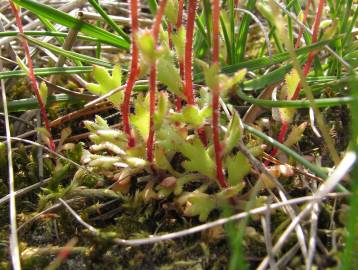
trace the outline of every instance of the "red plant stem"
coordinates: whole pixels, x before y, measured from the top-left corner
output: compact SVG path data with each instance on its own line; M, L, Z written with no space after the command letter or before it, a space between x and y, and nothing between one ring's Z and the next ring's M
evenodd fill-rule
M308 14L310 5L311 5L311 0L307 0L306 6L305 8L303 22L301 23L306 24ZM303 35L304 27L301 27L296 41L295 48L299 48L300 43L302 35Z
M169 48L171 49L173 48L172 39L172 26L170 22L168 22L168 27L167 25L168 29L167 27L168 34Z
M150 76L149 81L150 93L149 91L150 98L149 96L150 102L149 104L150 108L150 118L149 129L149 133L147 141L147 160L150 162L154 161L153 160L153 154L154 134L154 122L155 102L156 82L156 64L152 64L150 68Z
M325 1L324 0L320 0L319 3L313 26L312 43L316 43L318 38L319 31L319 27L321 20L322 13ZM304 67L303 71L303 75L306 77L310 70L314 57L316 53L317 52L313 51L311 52L310 52L307 60ZM282 144L285 139L288 128L288 123L284 122L283 121L279 134L278 141ZM302 86L302 82L299 82L292 97L291 96L291 100L295 100L298 96ZM272 149L270 156L274 157L277 153L277 148ZM264 164L268 165L266 162Z
M193 44L193 39L195 19L196 10L197 2L196 0L188 0L187 14L186 37L185 51L184 68L185 90L185 94L187 101L187 105L195 105L192 76L192 60L193 54L192 50ZM201 126L198 130L198 134L200 139L204 145L208 144L204 128Z
M182 25L183 9L184 4L184 0L179 0L178 3L178 13L176 27L177 31L179 30ZM179 64L180 77L183 82L184 78L184 58L183 60L182 57L179 60L178 58ZM180 97L177 97L176 100L176 107L178 111L181 111L182 107L182 101Z
M55 151L55 144L53 138L51 134L51 130L49 122L46 111L45 105L40 94L38 84L36 80L34 71L32 59L31 58L29 46L27 40L23 38L20 38L24 50L28 65L28 75L32 85L33 90L37 99L40 109L43 120L44 120L45 126L49 134L49 138L50 148L53 151ZM9 3L16 20L17 25L20 33L24 34L22 22L18 11L14 3L10 0L9 1Z
M196 8L197 3L196 0L188 0L188 10L187 25L186 34L185 57L184 69L185 83L185 94L187 99L187 103L190 105L194 105L193 83L192 80L192 52L193 40L194 28Z
M222 160L222 146L220 142L219 125L219 95L220 89L217 83L213 90L212 105L213 113L212 117L213 139L215 153L216 167L216 175L218 182L223 189L229 186L226 181L223 173ZM219 21L220 7L219 0L213 0L212 4L213 28L213 65L219 65Z
M138 30L139 26L138 19L138 0L128 0L130 5L131 13L130 12L131 20L131 33L132 41L131 45L132 55L131 67L128 78L125 91L124 99L121 110L122 110L123 126L124 131L127 135L128 139L128 147L132 147L135 146L135 139L132 134L130 125L129 120L130 106L130 102L131 94L134 84L139 72L138 63L138 48L135 40Z
M179 0L178 3L178 13L176 27L178 31L180 27L181 27L183 18L183 12L184 0Z
M155 132L154 127L154 120L155 104L156 82L156 61L151 64L150 68L149 87L149 102L150 116L149 129L149 133L147 141L147 159L150 163L153 161L154 135ZM156 15L155 21L152 28L152 33L155 44L157 44L160 26L161 24L161 20L163 16L167 0L162 0Z

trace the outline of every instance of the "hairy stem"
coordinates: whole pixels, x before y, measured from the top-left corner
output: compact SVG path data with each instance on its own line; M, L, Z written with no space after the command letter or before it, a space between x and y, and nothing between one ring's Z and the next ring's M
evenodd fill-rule
M45 124L45 126L49 134L49 138L50 148L53 151L55 151L55 144L51 134L51 130L49 122L46 111L45 105L43 101L39 91L39 87L35 77L34 69L32 60L31 58L29 46L27 40L24 38L20 38L24 50L26 59L28 64L28 75L40 108L41 114ZM14 3L10 0L9 2L13 13L14 14L19 31L22 34L24 34L23 27L19 12L17 8Z
M129 0L131 15L130 13L131 19L131 35L132 41L131 45L132 55L131 68L129 74L125 91L124 99L121 110L122 108L123 127L124 131L127 135L128 139L128 146L132 148L135 144L135 139L132 134L130 125L129 121L130 105L130 99L132 90L136 79L139 72L138 63L138 49L137 45L135 41L136 35L138 31L139 26L138 21L138 0Z
M219 185L224 188L228 186L223 173L222 160L222 147L220 142L219 125L219 96L220 92L219 86L218 82L213 89L212 104L213 113L212 116L213 141L214 145L216 165L216 175ZM220 9L219 0L213 0L212 4L213 16L213 65L219 65L219 21Z
M151 64L150 68L149 87L149 91L150 114L149 133L147 141L147 159L149 162L153 162L154 134L155 130L154 129L154 118L155 106L156 98L155 100L156 86L156 71L157 73L156 64L156 59L155 62ZM156 15L155 21L152 28L152 33L155 44L157 44L158 39L159 31L167 0L162 0Z
M176 27L177 31L179 30L182 25L183 18L183 12L184 0L179 0L178 3L178 13ZM179 64L180 77L183 82L184 78L184 60L181 56L179 60L178 58ZM182 101L180 97L177 97L176 100L176 107L178 111L181 111L182 105Z
M195 17L197 1L195 0L188 0L188 4L187 11L188 9L187 25L186 34L185 57L184 69L185 81L185 93L188 105L194 105L193 83L192 80L192 53L193 39L194 29Z

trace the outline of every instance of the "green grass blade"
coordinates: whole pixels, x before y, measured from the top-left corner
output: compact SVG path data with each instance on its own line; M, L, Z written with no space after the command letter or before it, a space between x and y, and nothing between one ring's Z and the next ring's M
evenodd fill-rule
M238 34L236 41L236 48L235 63L243 61L246 47L247 36L248 36L249 25L251 21L251 16L247 14L246 13L243 17L242 22L241 22ZM253 10L255 6L256 0L247 0L247 4L245 9L251 11Z
M57 32L57 31L53 24L47 19L42 17L43 16L38 16L39 19L42 23L47 29L50 32ZM65 38L63 37L55 36L57 41L61 44L63 44L65 42Z
M289 52L283 52L285 53L280 53L272 56L272 60L268 57L263 57L246 61L223 67L221 72L230 75L243 68L246 68L252 71L258 69L262 68L266 68L270 66L275 64L279 64L290 59ZM341 36L338 36L334 38L329 40L324 40L308 46L302 47L296 50L295 51L298 56L304 55L310 52L321 48L325 45L330 44ZM199 81L203 79L203 73L198 73L194 75L194 81Z
M292 68L292 64L287 64L273 71L254 79L250 80L244 82L243 86L245 90L252 90L265 88L265 87L281 81L283 80L285 75L289 72L290 72Z
M236 50L235 43L235 13L234 9L235 5L234 0L229 0L228 3L229 12L230 20L230 37L229 41L231 45L231 53L230 51L231 56L235 55ZM235 62L230 62L228 63L232 64Z
M28 99L24 99L16 100L8 102L8 110L11 112L20 112L39 108L37 99L35 98L26 98ZM72 96L70 96L66 94L56 94L58 95L53 95L49 96L47 102L46 106L49 107L55 103L59 105L62 104L77 104L82 102L83 103L84 101ZM0 110L2 110L2 107L0 107Z
M227 53L227 62L229 63L233 63L232 48L232 43L230 42L230 38L227 31L224 19L223 18L221 14L220 17L220 22L224 37L224 39L226 47Z
M62 67L40 68L36 68L34 69L35 75L40 76L45 76L59 74L74 74L85 73L89 73L93 71L93 67L91 66L74 66L72 67ZM0 72L0 79L16 78L28 76L26 72L22 70L18 70L14 71L10 71Z
M40 21L41 21L50 32L56 31L56 29L54 25L48 20L40 16L38 16ZM61 45L63 45L65 41L65 38L60 37L56 37L56 38ZM74 63L78 66L82 66L82 63L78 60L74 60Z
M158 4L157 4L156 0L148 0L148 5L150 10L153 15L156 14Z
M69 33L61 32L40 31L26 31L23 33L27 36L48 36L63 37L67 37ZM16 36L20 33L16 31L7 31L5 32L0 32L0 37L3 37ZM98 42L98 39L87 36L81 35L77 35L77 38L90 41Z
M211 5L209 0L203 0L203 14L205 19L206 33L207 31L208 41L208 47L211 47L211 36L212 30L211 32L212 27L211 12Z
M245 101L257 105L267 107L293 108L310 108L310 104L308 100L277 100L277 101L265 99L260 99L251 97L245 94L242 90L238 90L238 96ZM317 107L330 107L343 105L352 104L354 101L352 97L338 97L336 98L323 98L315 100Z
M26 39L31 43L36 45L47 49L58 54L66 57L70 59L97 65L109 68L113 67L113 64L109 62L102 60L89 56L74 52L66 50L46 42L40 41L40 40L25 36Z
M130 43L130 39L128 35L113 21L110 17L102 8L96 0L88 0L89 2L95 9L104 19L123 39Z
M85 34L104 42L112 45L116 47L124 49L129 50L129 42L111 33L100 28L85 22L83 22L76 18L56 9L46 5L30 0L14 0L12 1L21 6L38 15L62 25L73 29L77 27L79 31Z
M204 26L204 25L201 20L199 16L196 16L195 23L198 28L199 31L204 38L205 41L208 47L209 43L210 45L209 41L209 37L206 32Z

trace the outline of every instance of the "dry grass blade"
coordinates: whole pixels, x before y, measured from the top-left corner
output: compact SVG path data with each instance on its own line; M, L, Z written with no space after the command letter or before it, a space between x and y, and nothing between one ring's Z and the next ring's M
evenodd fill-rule
M322 184L318 190L313 196L314 198L300 213L291 223L280 237L276 244L274 245L273 250L274 253L277 253L281 248L293 230L305 216L309 214L312 210L315 204L315 203L319 202L330 192L335 188L337 184L341 181L351 168L356 160L356 156L354 152L348 152L337 167L335 171L329 176L325 183ZM262 270L267 268L269 262L269 258L265 257L258 268L258 270Z
M271 225L270 208L271 198L269 198L267 202L267 210L264 216L265 217L261 217L261 221L263 229L265 241L266 249L269 259L269 263L272 270L276 270L278 269L275 260L274 256L272 252L272 244Z
M51 178L46 178L48 179L45 179L40 182L34 184L22 189L15 191L14 197L19 197L28 193L29 192L34 190L35 189L39 188L43 186L49 182ZM10 194L9 194L5 196L1 198L0 199L0 205L9 201L10 199Z
M79 223L85 227L92 233L95 235L98 235L98 230L89 224L84 221L68 204L67 202L60 198L59 199L59 200L67 209L76 219Z
M4 80L1 80L1 88L5 120L6 134L7 155L8 165L9 194L10 206L9 204L10 212L10 251L13 269L16 270L20 270L21 266L19 250L17 232L16 209L15 191L14 182L15 181L14 177L13 164L12 153L11 140L10 127L7 106L7 100ZM1 58L0 61L0 72L4 71L3 70L3 66ZM0 44L0 56L2 53L2 47Z

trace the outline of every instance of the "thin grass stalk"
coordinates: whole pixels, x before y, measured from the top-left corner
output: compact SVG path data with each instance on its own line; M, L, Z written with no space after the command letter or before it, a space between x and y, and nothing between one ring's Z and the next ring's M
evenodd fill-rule
M219 84L215 84L214 88L212 89L213 93L212 98L212 111L213 109L212 118L213 140L215 153L216 169L216 174L217 180L220 186L224 188L228 187L228 184L225 178L223 173L222 158L222 147L220 142L219 125L219 118L220 114L219 109L219 99L220 93ZM219 27L220 5L220 0L213 0L212 5L213 15L212 13L213 27L213 53L212 57L213 61L213 65L219 65Z
M7 151L8 170L9 192L9 199L10 203L9 207L10 217L10 238L9 236L10 247L9 247L12 264L14 270L21 270L21 264L19 250L17 231L16 211L15 188L15 180L13 166L12 150L11 141L11 134L10 127L8 110L7 105L7 100L5 88L5 84L4 80L1 80L1 91L5 122L6 141ZM2 59L0 59L0 71L4 70L3 69ZM0 45L0 56L2 53L2 49Z
M195 0L188 0L188 4L187 11L188 9L187 25L186 34L185 57L184 67L185 85L185 93L188 105L194 105L195 101L194 100L193 86L192 75L192 59L193 39L194 29L197 1Z
M44 102L43 101L39 91L39 87L35 77L33 63L31 58L29 46L27 40L23 38L21 38L21 42L24 50L28 65L28 75L30 80L36 97L39 104L40 109L43 120L44 120L45 126L48 132L49 137L50 149L54 151L55 151L55 144L53 138L51 134L51 130L48 119ZM15 17L17 26L18 26L19 31L23 36L24 32L23 27L19 12L17 8L14 3L10 0L9 1L10 5L13 13Z
M130 99L132 90L139 72L138 64L138 60L139 56L138 47L135 41L139 26L138 17L138 0L128 0L130 5L131 29L131 36L132 40L131 47L132 52L131 69L130 69L126 87L124 97L123 103L121 107L123 123L123 131L127 134L128 142L128 146L131 147L135 146L135 139L132 133L129 121L130 105Z
M155 99L156 89L156 74L157 76L156 59L155 62L151 64L150 68L149 87L149 104L150 116L149 129L149 133L147 141L147 159L150 163L153 161L154 135L155 132L154 127L154 118L156 98ZM162 19L167 1L168 0L162 0L156 15L155 21L152 28L152 33L155 46L158 41L158 37Z

